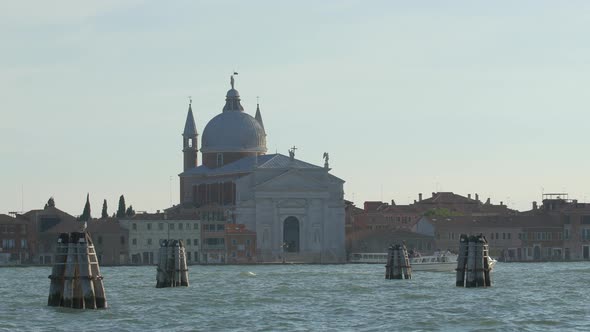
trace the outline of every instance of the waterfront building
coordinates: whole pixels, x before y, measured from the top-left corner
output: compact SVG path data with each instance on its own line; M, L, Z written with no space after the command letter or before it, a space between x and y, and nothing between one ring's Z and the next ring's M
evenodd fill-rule
M129 254L129 234L128 229L124 228L116 218L109 218L105 219L94 219L87 222L87 230L93 241L98 260L101 265L125 265L130 263Z
M15 217L8 215L0 214L0 265L7 264L15 264L30 263L33 256L31 246L33 243L34 230L31 225L27 220L20 217Z
M245 225L239 224L225 224L227 254L227 262L233 264L241 264L256 263L256 232L246 229Z
M201 264L224 264L227 262L226 231L226 222L222 215L213 213L208 215L202 223L201 230L202 247L201 252Z
M345 251L343 181L330 173L328 154L324 153L324 166L317 166L295 158L296 147L289 150L289 156L278 154L267 154L266 140L267 136L259 105L254 117L244 112L239 93L234 87L234 78L231 77L231 89L227 92L224 110L208 122L203 132L201 143L202 164L198 166L198 135L190 103L183 134L184 171L180 175L180 205L167 210L171 212L197 208L208 205L231 211L231 222L245 225L247 229L256 233L258 259L263 262L278 261L288 254L290 261L335 263L345 261Z
M21 215L16 216L28 221L31 226L31 251L32 263L39 264L53 264L54 260L55 249L56 243L59 233L55 233L54 227L62 223L70 225L75 230L79 230L80 223L76 221L75 217L55 207L48 207L41 209L31 210Z
M580 202L576 199L570 199L568 193L547 193L543 195L542 205L538 206L536 202L533 202L532 209L522 213L528 215L548 215L559 221L562 228L563 247L562 252L565 260L590 260L590 204ZM542 234L537 235L542 236Z
M381 248L384 253L387 247L382 239L383 235L387 233L396 234L395 238L401 238L397 235L404 234L408 236L407 240L413 242L417 245L416 249L430 253L435 249L432 240L435 233L421 233L428 238L415 239L421 235L409 236L416 231L417 225L423 216L440 217L449 216L473 216L477 217L505 215L513 215L518 212L510 209L501 202L497 205L491 203L489 198L484 202L480 201L478 194L464 196L449 192L433 192L431 197L423 199L421 192L412 204L402 205L396 204L393 200L389 203L378 201L366 201L361 211L355 211L351 217L352 223L347 229L348 253L357 252L363 248Z
M120 219L121 226L128 231L128 247L129 263L133 264L150 265L157 264L160 245L160 240L171 239L183 239L186 250L187 263L192 264L199 263L199 251L201 239L201 223L197 215L170 215L158 212L154 214L142 213L127 219Z

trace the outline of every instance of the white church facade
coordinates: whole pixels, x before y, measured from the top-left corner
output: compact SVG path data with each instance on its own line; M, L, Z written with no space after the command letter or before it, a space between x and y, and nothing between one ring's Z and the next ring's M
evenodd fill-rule
M278 154L266 154L266 133L258 105L254 117L244 112L238 91L234 89L233 76L222 113L213 118L205 127L201 142L202 165L198 165L198 137L191 104L188 112L183 135L184 170L180 175L180 192L181 204L184 208L210 206L218 206L232 213L232 222L245 225L247 229L256 232L258 260L264 262L287 260L294 262L317 263L345 263L345 209L343 187L344 181L330 173L327 153L324 166L318 166L296 159L294 149L289 151L289 156Z

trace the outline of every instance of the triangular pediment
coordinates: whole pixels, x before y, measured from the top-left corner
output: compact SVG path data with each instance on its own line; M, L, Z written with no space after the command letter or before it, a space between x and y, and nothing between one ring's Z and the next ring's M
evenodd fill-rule
M254 188L258 191L325 191L328 187L311 177L304 174L306 173L296 170L289 170L260 184Z

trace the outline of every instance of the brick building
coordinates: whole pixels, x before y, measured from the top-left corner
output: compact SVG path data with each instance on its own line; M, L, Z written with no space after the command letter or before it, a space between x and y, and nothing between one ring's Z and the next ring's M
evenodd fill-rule
M225 224L227 255L227 263L234 264L241 264L256 263L256 233L250 230L246 229L245 225L241 224Z
M29 221L20 217L14 217L0 213L0 264L15 264L30 263L32 260L34 249L34 239L33 241L34 233Z

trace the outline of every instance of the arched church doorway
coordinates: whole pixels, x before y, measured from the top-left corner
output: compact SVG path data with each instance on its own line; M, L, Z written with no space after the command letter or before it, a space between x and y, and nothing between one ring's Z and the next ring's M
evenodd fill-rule
M283 233L283 243L285 252L300 252L300 229L299 220L295 217L291 216L286 218L284 222Z

